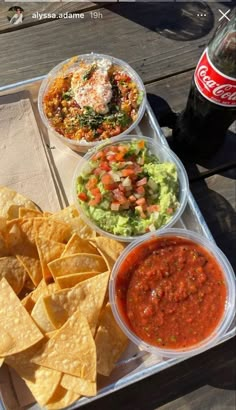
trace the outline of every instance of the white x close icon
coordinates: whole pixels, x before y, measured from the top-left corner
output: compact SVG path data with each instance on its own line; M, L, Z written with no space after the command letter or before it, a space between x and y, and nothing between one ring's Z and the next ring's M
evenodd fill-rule
M219 19L220 22L223 18L226 18L229 22L230 20L230 19L227 15L230 11L230 10L229 8L227 12L224 12L220 9L218 9L219 11L222 15Z

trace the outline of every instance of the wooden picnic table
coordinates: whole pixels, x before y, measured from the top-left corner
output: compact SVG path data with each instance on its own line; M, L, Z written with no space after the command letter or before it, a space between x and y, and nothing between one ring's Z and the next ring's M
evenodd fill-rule
M18 82L43 75L59 62L74 55L91 52L91 51L113 55L126 61L140 74L146 85L149 100L156 115L167 136L171 134L173 113L183 109L186 101L193 71L204 48L216 28L220 16L219 9L226 11L231 7L231 3L183 3L179 2L151 3L126 3L118 2L88 3L73 2L21 3L24 13L23 24L12 26L7 19L8 10L14 3L0 2L0 86ZM235 391L235 338L204 353L117 392L85 406L85 410L103 409L124 410L152 410L157 408L162 410L189 409L234 409L236 400ZM236 170L235 154L236 150L236 138L232 126L224 146L215 157L202 163L185 163L189 176L191 190L217 243L228 257L232 265L236 268L235 238L236 240L235 202L236 192L235 188ZM61 13L83 13L84 17L70 18L59 18Z

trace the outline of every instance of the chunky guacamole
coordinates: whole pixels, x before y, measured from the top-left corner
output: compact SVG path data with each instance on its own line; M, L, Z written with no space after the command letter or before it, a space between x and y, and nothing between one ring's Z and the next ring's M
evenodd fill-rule
M144 140L133 140L130 142L118 143L106 146L94 154L77 180L77 190L78 200L88 217L100 228L110 233L125 236L133 236L156 230L167 223L172 217L179 205L178 199L179 187L177 171L175 164L167 162L161 163L158 158L151 154Z

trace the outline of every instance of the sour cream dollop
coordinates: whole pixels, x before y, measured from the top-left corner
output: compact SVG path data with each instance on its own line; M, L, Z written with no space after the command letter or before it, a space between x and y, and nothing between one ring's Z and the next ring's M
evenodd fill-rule
M95 62L96 66L94 70L91 74L88 79L83 80L83 76L85 75L88 70L87 68L81 68L75 71L72 77L71 86L74 94L74 98L81 108L88 106L91 107L98 113L104 114L109 111L108 104L111 100L112 96L112 86L109 79L108 72L112 64L109 60L104 59Z

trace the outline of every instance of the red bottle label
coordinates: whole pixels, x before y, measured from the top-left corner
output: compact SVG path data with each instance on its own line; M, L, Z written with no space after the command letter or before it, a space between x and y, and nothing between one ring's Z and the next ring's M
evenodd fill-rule
M202 95L213 103L223 106L228 107L236 107L236 79L225 75L218 70L211 62L208 55L208 51L207 48L201 57L199 62L196 68L194 76L195 83L199 91Z

